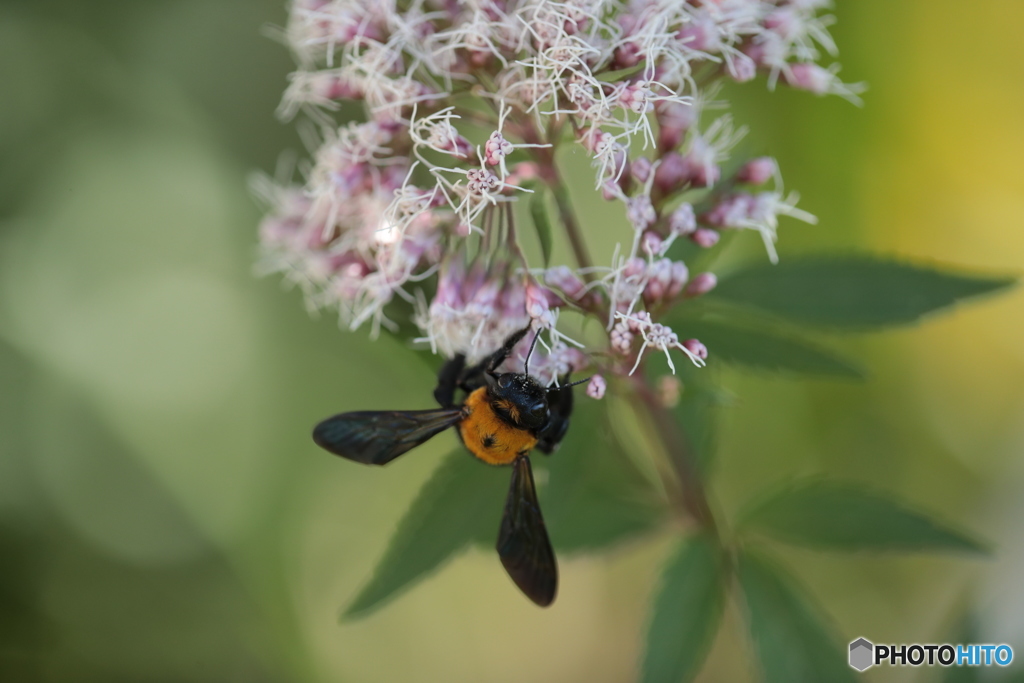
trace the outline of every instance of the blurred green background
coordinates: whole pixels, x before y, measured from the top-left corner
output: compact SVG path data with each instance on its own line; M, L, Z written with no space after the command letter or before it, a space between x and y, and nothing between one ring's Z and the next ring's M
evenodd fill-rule
M258 210L246 189L249 172L273 169L282 150L301 148L294 128L273 118L292 59L260 30L284 20L283 0L6 1L0 13L0 681L510 681L619 682L633 679L649 598L669 537L652 536L599 556L563 559L560 600L549 611L538 610L514 590L489 552L473 550L397 601L361 622L338 624L339 609L358 591L415 491L455 442L446 434L396 466L378 470L344 464L313 446L308 430L319 417L350 408L427 407L433 380L425 366L390 340L338 332L335 319L308 317L298 293L252 276ZM836 341L870 370L866 383L819 381L719 371L733 402L724 415L713 495L727 516L767 485L795 474L826 472L876 484L996 542L993 559L854 557L787 550L783 557L830 613L840 633L881 642L953 642L973 622L980 642L1010 642L1024 658L1024 290L965 306L912 329ZM834 34L841 48L844 79L870 83L865 108L784 90L770 96L759 84L733 89L737 119L753 128L745 149L778 156L789 187L799 189L820 225L783 224L780 253L865 249L1005 274L1024 271L1024 4L1016 0L839 0ZM700 681L748 681L754 676L734 605ZM601 201L576 201L606 262L616 235ZM941 671L870 670L867 681L940 681Z

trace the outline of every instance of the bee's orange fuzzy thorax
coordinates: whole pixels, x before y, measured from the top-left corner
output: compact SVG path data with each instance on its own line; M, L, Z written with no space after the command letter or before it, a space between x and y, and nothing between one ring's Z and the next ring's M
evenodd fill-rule
M511 426L499 417L491 407L486 387L481 387L470 394L463 405L467 415L458 425L459 432L466 447L475 457L489 464L498 465L511 464L518 456L529 452L537 444L537 439L529 431ZM504 406L513 417L515 406Z

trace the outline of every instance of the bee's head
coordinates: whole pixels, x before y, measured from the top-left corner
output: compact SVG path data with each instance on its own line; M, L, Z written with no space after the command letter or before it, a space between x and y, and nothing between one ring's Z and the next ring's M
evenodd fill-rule
M486 376L492 409L509 424L529 430L538 430L544 427L549 419L549 409L546 389L526 374L512 373L493 374L489 373Z

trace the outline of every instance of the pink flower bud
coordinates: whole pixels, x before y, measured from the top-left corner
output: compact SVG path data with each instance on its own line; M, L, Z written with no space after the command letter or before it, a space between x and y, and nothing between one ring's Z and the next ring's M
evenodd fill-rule
M501 160L514 150L512 143L505 139L499 131L493 131L484 146L484 159L486 164L494 166L499 164Z
M643 294L645 300L649 303L658 301L664 298L671 282L671 261L668 259L661 259L650 264L647 270L648 279Z
M756 75L757 66L753 59L741 52L734 55L727 60L727 69L730 76L734 81L741 83L752 80Z
M526 287L526 310L528 315L532 318L541 318L549 309L546 298L536 285L532 283L528 283Z
M631 172L634 179L641 184L646 183L651 173L652 165L649 159L645 157L638 157L631 163Z
M661 253L663 242L662 238L656 233L651 231L646 231L641 238L641 248L643 252L651 256L658 255Z
M627 262L622 274L626 278L637 278L643 275L646 271L647 263L644 259L637 257L633 257Z
M715 230L706 228L700 228L690 235L691 240L699 246L703 248L709 248L715 245L719 241L720 237L719 233Z
M811 92L818 95L827 94L834 79L834 74L826 69L814 63L798 63L792 64L786 75L788 83L793 87Z
M704 361L708 356L708 352L706 346L696 339L690 339L683 342L682 344L690 353Z
M750 42L742 48L743 53L749 57L757 67L767 66L768 50L764 44Z
M687 132L696 122L696 112L693 106L678 102L666 101L660 101L655 104L655 114L659 124L659 137L658 144L660 150L674 150L682 144Z
M705 294L712 290L717 284L717 278L715 274L710 272L706 272L697 275L689 282L685 289L685 295L691 298Z
M614 142L614 137L610 134L602 131L597 127L581 128L577 133L577 141L590 153L596 153L601 149Z
M708 212L702 216L702 222L715 227L737 227L749 214L754 200L752 196L746 193L737 193L724 198Z
M469 169L467 172L467 187L471 194L481 195L495 192L500 188L501 182L499 178L489 171L481 169Z
M691 22L678 31L677 36L687 49L703 52L716 52L720 50L721 44L716 28L712 22L709 20L700 22Z
M329 99L351 99L355 100L363 98L365 94L354 79L348 78L335 77L331 79L324 94Z
M579 300L585 293L585 283L567 266L562 265L552 268L545 272L544 279L547 284L560 290L568 297L572 300Z
M736 176L738 182L756 185L760 185L765 183L774 177L777 169L777 165L774 159L770 157L760 157L747 162L739 171Z
M696 219L692 205L688 203L683 203L678 206L669 217L669 228L672 234L677 236L692 234L696 229Z
M652 111L654 107L650 99L653 93L647 86L639 83L632 83L621 90L618 97L618 101L620 105L638 114L644 114Z
M657 214L648 195L641 194L630 198L626 202L626 212L627 218L633 226L635 230L642 231L651 226L657 219Z
M651 317L649 313L645 311L640 311L633 314L632 319L626 321L630 332L639 333L643 326L651 324Z
M634 42L630 41L616 48L613 56L614 68L619 69L629 68L638 64L643 60L640 46Z
M683 185L688 176L688 169L682 155L677 152L670 152L663 157L655 173L654 185L664 194L669 194Z
M602 196L605 200L609 201L617 199L622 196L622 191L618 184L611 180L607 180L602 183Z
M610 334L610 344L613 350L623 355L630 354L632 343L635 335L624 326L616 325L612 330Z
M683 288L687 283L689 276L688 268L682 261L672 262L670 277L670 281L667 290L667 294L668 298L673 298L679 295Z
M612 155L612 159L608 173L612 179L618 179L619 183L624 189L628 188L630 180L629 171L629 159L626 149L616 143L616 148Z
M687 155L683 160L683 175L684 179L689 181L694 187L709 187L715 184L719 180L721 172L717 164L711 162L697 155Z
M594 375L587 384L586 395L593 399L600 400L604 396L606 389L606 382L601 375Z
M764 26L783 37L788 37L792 36L800 20L792 8L787 7L773 11L764 19Z
M399 165L385 167L380 173L379 188L385 192L392 193L404 186L408 170L406 167Z

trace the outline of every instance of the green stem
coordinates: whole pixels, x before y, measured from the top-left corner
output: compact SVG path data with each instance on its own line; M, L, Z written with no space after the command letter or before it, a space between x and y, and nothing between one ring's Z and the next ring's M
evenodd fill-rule
M549 187L554 195L560 220L568 237L578 268L589 269L592 264L579 224L569 198L569 194L555 163L553 146L532 148L533 156L538 165L538 172L541 178ZM555 144L557 139L543 139L531 121L523 121L521 132L523 139L530 144ZM593 276L588 271L583 274L585 280L589 282Z
M583 269L589 269L592 263L577 220L569 199L568 191L553 165L551 179L546 179L553 192L561 221L564 226L578 266ZM584 272L584 278L589 280L590 272Z
M634 391L642 403L666 451L676 477L681 496L679 502L680 506L703 528L713 534L717 534L717 525L708 501L689 441L678 425L673 417L643 377L638 374L634 376Z

